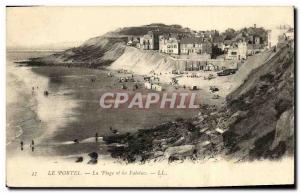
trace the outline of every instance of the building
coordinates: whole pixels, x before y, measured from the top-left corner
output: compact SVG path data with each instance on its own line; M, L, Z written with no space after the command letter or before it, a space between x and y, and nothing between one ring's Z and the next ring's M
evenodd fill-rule
M176 55L180 54L179 41L177 37L173 36L173 37L169 35L160 35L159 38L159 52L163 53L172 54L176 54Z
M255 40L253 40L254 44L259 45L261 44L261 38L258 36L254 36L254 38L253 39Z
M268 30L267 33L267 47L270 48L274 46L274 43L272 41L272 30Z
M147 81L147 82L144 83L144 87L147 89L151 89L152 85L151 83Z
M152 84L151 87L152 90L158 91L162 91L162 86L159 84Z
M152 83L147 81L147 82L144 83L145 90L146 89L148 89L151 90L149 89L157 91L162 91L162 86L158 83Z
M211 54L212 52L212 44L209 42L204 42L202 38L182 38L184 39L180 40L180 54L186 55L195 54Z
M269 48L273 48L271 47L277 46L278 42L280 37L285 34L288 33L288 35L291 35L291 33L293 30L294 29L287 25L281 25L273 29L268 31L268 42L267 47ZM293 32L292 34L294 34Z
M248 51L247 43L245 41L241 41L236 44L233 44L228 50L226 57L226 59L233 60L240 60L245 59L243 60L247 59L247 55Z
M159 43L158 34L151 31L150 30L147 34L141 37L140 38L140 48L146 50L158 50L159 48Z
M215 36L213 39L213 44L216 48L217 47L223 51L224 51L224 38L221 36Z
M185 55L194 54L200 54L201 46L201 45L203 42L201 38L183 38L180 42L180 54L187 54Z
M286 33L285 31L285 35L288 40L294 40L294 28L290 28Z
M134 46L138 47L140 43L140 37L138 36L128 36L127 46Z

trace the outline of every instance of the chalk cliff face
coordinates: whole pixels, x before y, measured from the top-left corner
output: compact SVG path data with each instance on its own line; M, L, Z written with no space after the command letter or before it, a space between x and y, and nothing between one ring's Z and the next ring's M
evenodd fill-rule
M175 64L174 60L170 57L166 55L160 54L156 51L148 50L140 50L136 48L130 47L126 47L126 48L123 55L119 57L116 61L112 63L109 69L126 69L131 71L137 74L147 74L152 70L154 70L158 72L170 72Z

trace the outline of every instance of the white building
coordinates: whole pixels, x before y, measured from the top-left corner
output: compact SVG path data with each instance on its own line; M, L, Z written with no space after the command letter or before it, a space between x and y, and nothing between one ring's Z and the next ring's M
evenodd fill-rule
M170 54L174 54L178 55L179 53L179 43L176 37L169 37L165 35L160 35L159 38L159 52L164 53Z
M289 37L292 38L294 37L294 29L287 25L282 25L268 31L268 48L273 48L271 47L277 46L279 39L279 37L285 34L287 37L287 33Z
M294 28L290 28L285 34L285 36L286 36L288 40L294 40Z
M157 91L162 91L162 86L158 84L152 84L152 88L150 89Z
M145 88L150 90L151 89L157 91L162 91L162 86L161 85L157 83L145 82L144 85Z
M144 86L146 89L151 89L151 85L152 86L150 82L146 82L145 81Z
M228 50L227 54L226 59L233 60L238 60L247 59L247 43L244 41L239 42L237 45L235 45L231 46Z

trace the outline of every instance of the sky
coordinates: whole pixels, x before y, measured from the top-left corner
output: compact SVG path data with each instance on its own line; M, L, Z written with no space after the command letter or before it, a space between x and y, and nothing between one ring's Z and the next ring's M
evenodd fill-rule
M282 24L286 24L293 26L293 7L199 7L195 6L193 7L8 7L6 11L6 36L8 48L38 48L53 47L76 46L88 39L122 27L137 26L153 23L178 24L196 30L207 30L214 29L222 31L228 28L238 29L251 26L263 27L267 29L271 29Z

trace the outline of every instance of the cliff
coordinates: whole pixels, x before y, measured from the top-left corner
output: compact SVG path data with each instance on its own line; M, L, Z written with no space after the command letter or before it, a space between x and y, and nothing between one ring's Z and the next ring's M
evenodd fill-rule
M190 32L178 25L168 25L156 23L157 24L144 25L142 26L121 28L114 31L109 32L101 36L95 37L88 40L78 47L68 49L64 51L56 53L52 55L44 57L36 58L31 58L27 63L30 65L61 65L74 66L95 67L93 68L101 67L109 65L120 57L124 53L126 45L128 39L127 37L131 35L136 36L140 36L148 33L148 31L155 31L160 34L167 33L190 33Z
M245 112L246 116L238 121L229 128L229 132L225 135L225 147L228 148L230 154L241 157L246 157L250 159L258 158L276 158L280 157L284 154L292 154L294 147L293 135L294 127L294 51L288 44L279 50L269 61L259 68L255 69L244 83L227 97L228 102L227 109L231 114L238 112Z
M32 65L63 65L76 66L95 67L104 66L108 65L122 55L124 51L127 38L117 37L98 37L90 39L80 46L75 48L73 48L44 57L36 58L31 58L29 64Z
M130 47L126 47L124 54L120 56L117 60L113 62L109 68L114 70L121 69L126 69L131 71L137 74L141 74L142 75L147 74L151 71L154 70L160 72L169 72L173 69L174 63L173 59L170 56L166 55L160 54L156 51L148 50L140 50L136 48Z

